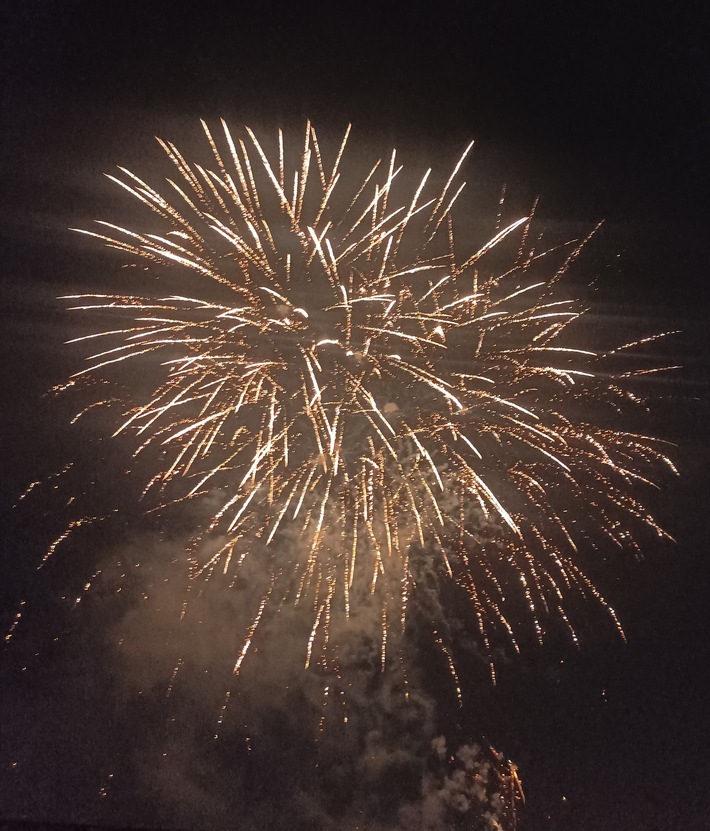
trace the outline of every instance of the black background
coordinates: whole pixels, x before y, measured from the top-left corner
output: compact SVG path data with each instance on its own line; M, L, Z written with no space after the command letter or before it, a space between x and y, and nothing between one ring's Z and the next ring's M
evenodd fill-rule
M661 501L660 513L679 542L610 577L612 596L629 632L629 646L593 639L580 654L533 654L480 701L490 735L521 767L529 801L522 828L595 829L710 828L707 697L708 562L705 527L708 483L706 370L710 219L708 28L704 3L515 2L367 3L162 3L35 2L3 3L0 239L5 249L0 269L7 339L1 410L5 507L23 483L30 426L46 423L36 409L40 394L68 368L67 357L46 358L57 338L46 296L60 293L92 264L64 229L103 209L109 188L99 174L122 162L138 168L154 133L177 141L200 117L267 126L302 124L306 118L337 131L352 120L356 132L385 150L394 143L445 167L471 137L477 140L472 169L497 187L506 181L521 204L540 193L539 217L552 224L606 222L597 261L601 301L685 331L668 349L673 362L685 364L662 404L662 429L677 441L682 477ZM58 797L39 819L77 820ZM9 585L16 567L8 554Z

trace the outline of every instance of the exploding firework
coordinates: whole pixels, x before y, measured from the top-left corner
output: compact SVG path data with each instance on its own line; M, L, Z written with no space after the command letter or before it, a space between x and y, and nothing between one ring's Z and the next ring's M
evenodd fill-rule
M211 511L188 545L192 580L220 577L233 587L247 568L266 576L254 597L250 624L235 651L234 673L238 675L257 631L272 609L298 604L310 615L302 659L337 672L337 628L364 607L377 620L381 668L399 658L412 598L432 572L465 599L495 678L491 640L498 631L518 649L518 627L527 625L540 641L555 617L578 639L566 608L574 594L595 597L620 628L616 615L578 564L578 546L635 546L638 530L665 534L635 493L638 486L652 485L663 465L673 469L658 440L612 426L616 410L639 403L614 356L632 343L603 353L582 348L568 335L585 310L559 292L558 284L585 243L579 240L546 252L530 235L531 217L520 218L462 257L455 248L452 211L464 185L457 182L469 145L442 187L429 186L430 170L408 190L395 152L354 182L342 171L349 127L330 166L309 123L299 149L292 154L279 130L275 150L267 152L250 128L237 138L223 121L219 140L203 123L213 158L209 167L187 161L173 144L159 141L175 169L167 197L125 168L113 180L147 209L144 231L101 221L89 234L147 267L144 295L100 294L72 296L72 308L97 311L112 321L107 329L75 340L101 344L66 386L94 390L129 371L156 382L144 399L134 389L129 404L100 393L76 415L106 405L115 421L113 435L132 441L144 504L153 512L200 499ZM431 633L461 693L447 633L434 627ZM48 559L67 536L94 518L77 514L46 554ZM505 269L486 265L515 238L515 252ZM527 607L523 620L507 611L515 596ZM174 280L175 294L154 286L159 275ZM539 274L559 254L551 274Z

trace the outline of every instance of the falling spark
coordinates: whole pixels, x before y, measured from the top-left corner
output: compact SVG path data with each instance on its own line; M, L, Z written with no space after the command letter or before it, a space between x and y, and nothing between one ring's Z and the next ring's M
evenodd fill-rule
M12 639L16 630L20 623L23 615L24 608L26 604L26 599L19 602L19 608L15 615L11 624L5 636L5 643L8 644Z

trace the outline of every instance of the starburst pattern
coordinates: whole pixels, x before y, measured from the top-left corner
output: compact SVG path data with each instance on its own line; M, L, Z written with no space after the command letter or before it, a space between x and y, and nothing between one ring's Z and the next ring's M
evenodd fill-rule
M102 344L68 385L132 371L158 380L148 396L125 405L101 396L79 413L105 403L117 416L114 436L130 437L137 457L151 459L142 497L153 510L199 498L214 508L190 544L193 579L224 573L232 584L253 560L267 577L233 667L236 675L270 606L299 603L312 611L304 664L327 659L333 619L348 619L359 602L377 611L382 669L404 635L411 596L422 576L421 560L463 592L490 659L492 632L501 630L517 649L516 622L506 610L510 595L522 597L539 640L554 616L578 638L567 612L569 596L590 594L615 615L577 563L577 546L597 543L635 547L637 529L665 534L636 495L637 486L653 485L661 466L673 467L656 439L613 428L614 410L637 402L614 356L631 343L605 353L578 347L568 335L584 310L557 287L585 241L558 247L551 275L538 276L553 254L531 241L529 216L517 220L462 258L454 245L452 209L464 186L457 181L470 145L442 187L429 186L430 172L408 190L395 153L354 182L342 170L349 127L330 166L309 123L299 153L290 153L279 130L275 150L267 152L250 128L238 139L223 121L219 140L203 125L213 156L210 167L188 162L172 143L160 142L175 170L167 197L125 168L114 180L146 208L146 231L104 222L88 234L175 281L176 293L96 294L72 297L73 308L98 311L116 321L106 330L76 340ZM486 264L515 237L517 253L503 270ZM460 693L455 664L445 635L433 630Z

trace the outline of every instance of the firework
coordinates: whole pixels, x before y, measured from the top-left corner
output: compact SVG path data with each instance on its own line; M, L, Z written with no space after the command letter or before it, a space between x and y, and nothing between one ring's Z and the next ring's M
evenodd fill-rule
M266 576L245 635L235 652L234 673L238 674L268 610L298 603L310 611L309 635L302 651L306 667L317 661L337 671L335 625L365 606L378 622L381 667L396 658L407 624L411 599L432 571L464 597L487 652L494 680L491 637L500 630L518 650L517 626L529 626L540 641L554 616L578 639L567 612L569 598L577 594L596 597L619 627L616 616L577 562L579 545L635 546L639 529L665 534L636 495L637 486L653 485L662 466L673 467L656 439L612 427L615 409L638 402L613 356L631 343L603 353L579 347L569 335L584 309L558 292L558 284L585 241L558 246L559 262L546 277L538 273L552 255L530 237L530 217L520 218L462 257L455 247L452 211L463 188L458 175L472 146L467 147L442 188L429 185L430 171L408 190L395 152L355 182L343 170L349 127L329 165L310 123L295 154L278 131L275 149L266 149L248 127L240 138L222 121L219 139L203 124L213 158L209 166L188 162L173 144L159 141L175 170L165 195L125 168L110 178L141 203L146 216L144 231L103 222L87 233L146 267L144 295L96 294L69 297L72 309L97 310L113 322L103 331L76 339L95 348L67 386L134 373L155 381L151 394L125 404L103 393L78 413L106 405L115 421L113 436L133 442L144 502L152 512L197 499L212 509L189 545L192 580L224 575L231 586L251 566ZM444 632L432 630L461 696L455 664ZM505 269L486 265L515 238L515 252ZM522 622L508 612L511 597L518 595L529 613ZM47 553L48 558L72 530L96 518L76 517ZM160 274L174 280L174 292L155 289Z

